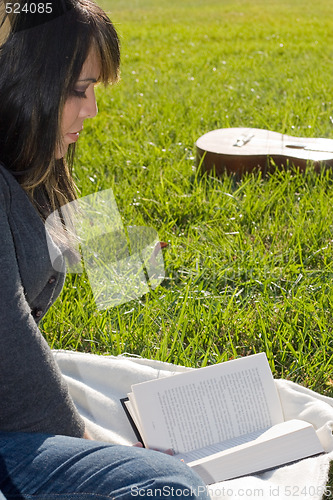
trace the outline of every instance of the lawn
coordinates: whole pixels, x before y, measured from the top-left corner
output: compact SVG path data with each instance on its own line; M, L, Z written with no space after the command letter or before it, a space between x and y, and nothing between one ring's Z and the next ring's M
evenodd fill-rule
M122 79L116 86L96 88L100 114L88 123L79 142L75 173L81 196L112 188L125 226L151 225L168 245L164 250L165 278L159 287L138 299L102 311L97 309L86 275L68 275L62 295L43 321L42 328L52 348L72 349L86 352L115 354L126 353L197 367L262 351L266 352L275 377L285 377L326 394L333 395L333 323L332 195L333 175L327 168L316 174L310 164L306 174L292 168L263 177L258 173L238 179L202 174L195 162L195 141L211 129L233 127L255 127L302 137L333 137L333 3L328 0L177 0L100 0L118 29L122 45Z

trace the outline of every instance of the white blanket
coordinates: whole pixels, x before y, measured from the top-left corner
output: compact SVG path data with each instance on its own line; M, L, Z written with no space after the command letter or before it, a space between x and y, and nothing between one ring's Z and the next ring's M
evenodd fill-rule
M132 384L169 375L190 369L162 362L126 356L103 356L65 351L52 351L68 384L71 395L79 411L85 420L89 431L95 439L119 444L130 445L137 441L120 403L120 399L128 393ZM284 500L321 500L324 493L333 495L333 491L327 483L330 459L333 460L333 399L321 395L286 380L275 380L286 419L297 418L305 420L313 424L327 453L320 456L306 459L296 463L260 474L222 482L209 486L209 491L213 500L238 500L262 498L266 500L277 498Z

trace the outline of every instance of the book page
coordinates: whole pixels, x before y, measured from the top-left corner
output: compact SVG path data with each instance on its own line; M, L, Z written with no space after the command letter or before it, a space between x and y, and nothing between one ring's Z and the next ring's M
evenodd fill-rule
M138 384L132 387L140 417L144 441L148 447L173 448L176 453L183 453L266 428L283 421L283 414L273 378L265 354L261 353L165 378Z
M259 436L262 434L263 430L258 430L248 434L229 439L225 441L214 444L198 449L190 451L189 452L175 455L174 454L175 458L180 459L187 463L209 457L215 454L255 440Z
M319 454L324 451L312 425L304 421L298 420L290 420L278 424L258 434L254 439L227 449L186 463L198 473L207 484L225 480L261 471L297 460L305 457Z

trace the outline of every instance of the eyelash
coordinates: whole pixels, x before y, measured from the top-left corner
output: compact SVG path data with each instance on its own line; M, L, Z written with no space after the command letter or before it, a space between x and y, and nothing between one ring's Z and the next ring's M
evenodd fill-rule
M78 91L74 89L72 91L72 95L79 98L83 99L87 97L85 91Z

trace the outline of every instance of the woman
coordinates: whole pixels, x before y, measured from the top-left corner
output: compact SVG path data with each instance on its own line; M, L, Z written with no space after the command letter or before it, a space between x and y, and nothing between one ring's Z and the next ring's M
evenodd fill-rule
M162 498L176 492L177 498L208 498L203 483L183 464L164 454L134 447L112 446L90 440L47 344L37 327L39 322L61 291L65 275L63 253L54 242L52 252L58 253L57 272L51 265L44 222L48 215L76 197L71 171L74 149L85 119L94 117L97 112L94 90L96 82L116 82L119 76L119 43L114 27L104 12L90 0L55 0L51 2L6 4L8 33L0 50L0 378L0 489L6 498L77 499L151 497Z

